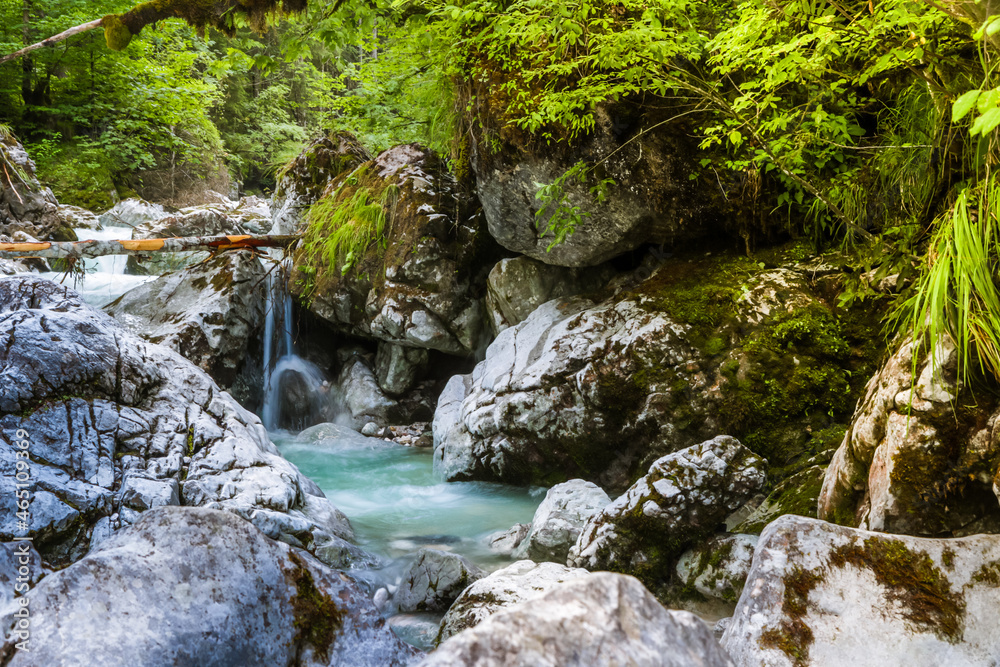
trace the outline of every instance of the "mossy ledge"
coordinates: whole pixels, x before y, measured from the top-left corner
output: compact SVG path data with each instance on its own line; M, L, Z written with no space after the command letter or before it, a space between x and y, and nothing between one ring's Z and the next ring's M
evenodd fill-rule
M289 552L289 558L295 567L286 570L286 577L296 588L296 593L290 600L293 609L294 625L296 629L295 643L312 645L324 663L329 659L329 651L343 625L343 613L333 598L318 589L311 573L299 555Z

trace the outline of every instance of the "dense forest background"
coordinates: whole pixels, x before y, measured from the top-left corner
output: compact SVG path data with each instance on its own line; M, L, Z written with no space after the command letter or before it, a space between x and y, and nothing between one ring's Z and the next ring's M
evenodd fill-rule
M418 140L449 156L455 173L467 174L470 146L497 152L571 145L593 130L596 112L611 107L631 141L670 131L691 136L703 153L691 177L724 197L749 251L756 240L782 234L808 236L817 244L852 243L863 279L842 298L864 298L865 285L891 275L910 288L903 315L918 328L953 331L964 351L978 350L987 370L1000 370L1000 296L993 279L1000 229L991 172L997 157L995 129L1000 123L995 54L1000 23L989 2L790 0L621 0L492 0L342 3L283 6L275 2L199 4L193 0L154 0L187 20L160 20L114 51L97 29L2 65L0 115L24 141L60 200L98 210L129 194L180 203L193 182L222 190L239 181L247 192L268 193L279 171L310 137L328 130L351 130L371 151ZM131 3L71 0L2 2L4 53L100 16L128 12ZM570 234L583 213L566 203L562 188L569 180L591 184L595 198L610 186L597 161L579 163L554 183L538 184L556 238Z

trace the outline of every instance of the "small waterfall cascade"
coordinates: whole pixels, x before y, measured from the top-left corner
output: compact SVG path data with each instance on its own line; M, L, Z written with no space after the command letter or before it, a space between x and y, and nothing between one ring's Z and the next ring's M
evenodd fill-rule
M287 282L290 271L290 260L286 259L268 273L265 300L265 322L263 362L263 396L260 416L265 427L270 431L281 429L301 430L330 416L332 401L329 382L317 366L296 354L293 337L292 304Z

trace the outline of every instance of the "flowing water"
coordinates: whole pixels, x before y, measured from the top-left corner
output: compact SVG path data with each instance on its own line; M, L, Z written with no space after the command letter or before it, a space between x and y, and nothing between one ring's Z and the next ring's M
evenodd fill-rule
M96 307L101 307L113 301L129 290L156 278L156 276L138 276L125 274L127 255L117 255L83 260L85 275L75 278L59 272L40 273L41 277L72 286L82 296L85 302ZM120 240L131 239L131 227L106 226L101 230L95 230L80 228L74 230L79 240Z

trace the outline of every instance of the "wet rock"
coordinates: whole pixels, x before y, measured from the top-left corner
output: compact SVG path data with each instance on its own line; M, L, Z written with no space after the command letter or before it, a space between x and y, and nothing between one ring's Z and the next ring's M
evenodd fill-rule
M369 423L374 423L374 433L381 434L388 425L409 423L428 418L433 414L432 386L417 387L404 397L399 399L386 395L380 387L374 371L369 360L361 355L355 355L344 362L337 380L338 393L351 417L355 428L362 429Z
M767 527L760 537L748 580L730 625L723 635L722 644L740 667L793 667L865 665L986 665L997 655L997 618L988 611L1000 604L1000 537L982 535L956 539L928 539L864 531L800 517L784 516Z
M538 306L552 299L577 295L597 290L611 278L614 272L608 265L581 270L549 265L527 257L521 257L503 259L494 266L489 275L487 285L486 308L494 334L524 321Z
M468 585L486 575L485 572L460 555L434 549L421 549L418 553L415 561L404 573L400 584L393 597L393 602L400 612L422 611L445 611Z
M12 136L8 135L0 139L0 160L7 165L7 172L0 180L0 234L12 236L17 232L22 232L43 241L76 241L77 237L59 210L58 203L50 189L41 185L35 175L35 165L22 144Z
M631 665L637 667L731 667L732 663L719 646L708 627L692 613L665 610L638 580L630 577L603 572L565 582L526 604L499 611L477 625L452 637L419 663L419 667L482 667L497 665L508 667L589 667L600 665Z
M940 536L1000 531L1000 506L997 501L1000 470L1000 437L997 427L1000 411L996 398L984 392L975 393L958 382L956 372L957 351L949 344L940 346L931 354L925 345L905 340L868 384L844 440L827 469L819 501L819 517L840 523L883 532ZM916 376L912 375L916 356Z
M83 228L94 230L99 230L101 225L97 215L90 211L76 206L65 204L58 204L57 211L64 225L72 229Z
M486 273L497 253L474 200L458 186L439 155L414 144L393 147L374 159L331 180L323 193L324 198L297 252L291 283L293 294L309 305L309 310L343 334L405 346L464 356L475 353L483 337L483 296ZM370 242L357 248L331 248L326 227L337 211L363 201L375 210L368 215L385 215L383 231L374 233Z
M612 502L610 497L599 487L591 482L577 479L554 486L549 489L534 515L529 533L512 553L513 558L565 563L570 549L576 542L585 524L598 512Z
M247 351L255 339L260 337L265 318L263 291L266 272L259 259L247 252L231 252L221 254L206 262L161 277L131 290L104 308L129 330L154 343L166 345L205 370L222 388L227 389L233 384L247 360Z
M229 513L200 508L169 507L145 512L133 527L108 540L82 560L42 580L26 595L31 617L29 650L16 650L16 639L8 639L3 647L8 666L84 664L114 666L151 664L246 665L405 665L418 653L391 632L361 589L342 574L327 567L308 554L267 538L259 530ZM0 613L5 638L16 621L11 604Z
M757 541L757 536L738 534L719 536L711 539L705 544L684 553L678 561L676 569L681 585L692 587L704 596L734 603L738 600L747 578Z
M782 515L791 514L815 518L818 499L827 467L823 465L813 465L789 477L777 485L760 504L732 526L732 532L758 534L769 524Z
M375 363L376 378L380 387L387 393L394 396L399 396L405 393L415 385L419 377L428 364L429 357L427 349L407 347L385 342L379 342Z
M270 234L295 234L301 227L302 219L309 207L319 199L330 181L371 159L370 153L353 137L346 133L333 133L315 140L279 175L271 205L272 224Z
M490 535L486 539L486 544L492 551L500 555L507 556L511 556L516 548L519 546L531 530L531 524L525 524L519 523L505 531L498 531Z
M569 554L567 564L592 570L606 569L635 575L655 590L671 579L676 559L692 541L712 534L730 513L759 491L766 481L764 462L730 436L719 436L714 439L661 458L652 465L647 475L639 479L627 492L590 519Z
M105 539L119 526L127 526L140 516L142 508L169 502L227 510L249 521L269 524L274 537L313 549L336 536L351 540L353 534L345 519L292 464L280 456L257 418L220 390L210 377L171 349L143 341L104 313L89 306L71 289L29 275L0 279L0 427L0 540L22 534L15 522L14 489L17 455L23 441L31 455L31 520L27 530L42 555L55 564L67 564L85 554L93 537Z
M167 217L171 214L160 204L153 204L141 199L127 199L119 202L109 210L99 216L100 226L125 227L134 228L149 222Z
M471 154L477 189L493 237L505 248L549 264L578 267L594 266L648 242L676 244L718 233L724 229L718 207L718 187L689 180L689 175L698 169L694 162L697 151L683 131L646 135L642 142L630 141L638 127L621 133L621 118L637 113L634 109L623 112L625 105L600 105L595 112L595 127L587 136L571 143L516 146L503 140L500 148L486 142L477 143ZM590 191L596 182L578 183L571 179L565 188L570 205L578 207L583 215L573 234L551 249L553 233L543 233L548 221L535 219L542 204L536 197L540 184L551 184L579 161L602 165L602 178L613 178L618 184L607 189L605 201L599 203Z
M589 575L587 570L567 567L556 563L536 563L529 560L521 560L494 572L468 586L449 608L442 621L437 638L438 644L463 631L477 625L497 612L538 597L555 588L558 584Z

